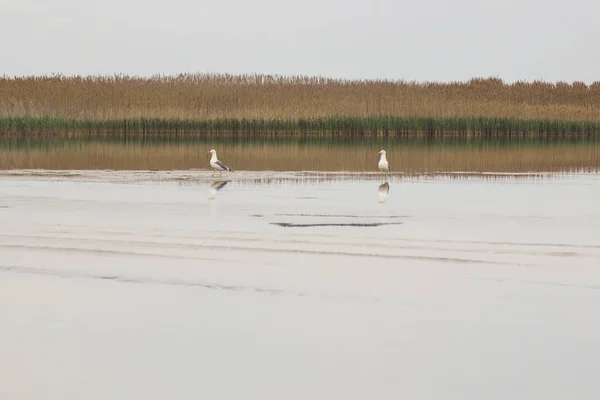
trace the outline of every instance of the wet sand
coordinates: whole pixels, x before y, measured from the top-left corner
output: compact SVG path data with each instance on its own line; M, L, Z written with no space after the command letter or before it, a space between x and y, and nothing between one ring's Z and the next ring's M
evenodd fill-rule
M1 171L0 184L0 400L11 399L316 398L504 399L508 398L597 399L597 361L600 357L600 207L600 174L512 175L391 176L386 188L375 174L236 172L229 180L212 180L208 171Z

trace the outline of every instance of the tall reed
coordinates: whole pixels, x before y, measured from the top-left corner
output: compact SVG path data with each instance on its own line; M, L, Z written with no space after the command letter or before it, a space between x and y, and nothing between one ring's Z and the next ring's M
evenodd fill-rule
M0 78L0 132L86 131L161 132L276 132L403 133L413 132L442 133L516 134L521 133L597 133L600 120L600 81L589 85L582 83L517 82L509 84L495 78L448 83L371 80L346 80L299 76L200 74L182 74L174 76L156 76L148 78L124 76L43 76Z

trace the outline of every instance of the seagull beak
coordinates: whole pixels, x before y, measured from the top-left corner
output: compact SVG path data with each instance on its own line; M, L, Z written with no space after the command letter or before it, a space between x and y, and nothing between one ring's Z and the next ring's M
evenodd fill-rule
M377 153L377 154L381 154L381 151Z

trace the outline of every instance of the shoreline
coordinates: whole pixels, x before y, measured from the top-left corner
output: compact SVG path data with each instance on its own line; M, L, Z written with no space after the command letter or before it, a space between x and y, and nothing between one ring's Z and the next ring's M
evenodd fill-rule
M334 172L308 171L238 171L220 176L212 176L212 172L207 169L173 170L110 170L106 169L90 170L59 170L37 169L15 169L13 170L0 170L0 180L65 181L71 181L105 183L212 183L216 181L221 182L259 182L266 183L274 181L281 182L290 181L297 182L328 181L367 180L383 181L384 177L380 172L363 172L341 171ZM413 173L394 172L387 174L387 180L452 179L534 179L584 175L598 175L600 171L560 172L487 172L465 171L435 171L437 172Z

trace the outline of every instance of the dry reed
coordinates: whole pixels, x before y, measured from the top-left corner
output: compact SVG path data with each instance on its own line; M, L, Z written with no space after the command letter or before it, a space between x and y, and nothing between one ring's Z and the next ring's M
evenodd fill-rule
M115 132L188 132L253 132L308 131L345 133L386 132L404 133L413 132L443 133L447 132L484 133L496 130L500 133L600 133L600 81L589 85L578 82L574 83L520 82L509 84L495 78L450 83L390 81L354 81L298 76L237 75L217 74L182 74L175 76L156 76L149 78L122 76L53 76L0 78L0 132L92 131Z

